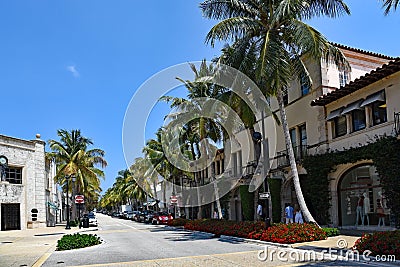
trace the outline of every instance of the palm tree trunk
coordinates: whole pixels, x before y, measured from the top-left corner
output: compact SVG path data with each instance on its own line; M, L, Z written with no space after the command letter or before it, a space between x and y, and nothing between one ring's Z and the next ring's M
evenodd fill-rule
M277 92L277 96L283 129L285 140L286 146L288 153L291 171L292 171L294 187L299 205L304 217L305 221L311 223L311 222L316 223L315 219L313 217L309 211L307 206L305 202L301 187L296 163L293 149L291 141L287 119L283 101L283 93L281 88L278 88Z
M223 215L222 216L222 211L220 201L219 193L216 179L215 174L215 163L214 161L211 165L211 180L213 184L214 188L215 196L216 200L215 201L217 205L218 214L218 218L221 219L222 219Z

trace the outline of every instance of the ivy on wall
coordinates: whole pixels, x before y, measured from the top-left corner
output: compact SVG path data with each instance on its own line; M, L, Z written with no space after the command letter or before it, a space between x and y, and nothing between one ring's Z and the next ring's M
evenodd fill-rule
M247 185L240 185L239 188L240 195L242 208L242 211L244 218L245 221L252 221L254 218L254 192L249 192L249 186Z
M400 212L400 141L396 137L388 136L376 137L376 140L364 146L352 148L342 151L334 151L319 155L306 156L302 162L303 167L307 170L307 178L302 180L302 186L307 204L311 207L310 210L316 220L321 224L327 224L330 220L328 211L330 204L329 183L328 174L335 170L335 166L342 164L353 163L363 160L372 160L380 177L381 184L387 198L387 204L395 218L399 218ZM397 219L396 226L399 223Z
M266 179L268 180L268 184L271 197L272 207L272 221L275 222L281 222L281 211L282 213L281 206L281 188L282 184L280 179Z

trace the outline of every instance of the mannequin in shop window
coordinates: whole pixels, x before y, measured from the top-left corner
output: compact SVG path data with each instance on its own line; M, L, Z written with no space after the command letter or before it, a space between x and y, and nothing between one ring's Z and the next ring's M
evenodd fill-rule
M385 211L382 205L381 199L377 199L377 209L376 211L379 219L378 222L378 227L383 226L385 226Z
M361 219L361 224L363 227L364 223L364 217L365 213L364 204L364 197L365 196L361 195L358 200L357 202L356 213L356 221L355 226L357 226L359 222L359 219Z
M369 227L369 221L370 205L370 200L367 194L368 193L365 193L363 194L364 198L364 216L366 216L367 220L367 224Z

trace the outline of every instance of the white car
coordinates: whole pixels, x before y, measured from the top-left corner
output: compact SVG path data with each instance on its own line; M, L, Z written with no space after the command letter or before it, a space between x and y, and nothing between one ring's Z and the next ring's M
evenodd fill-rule
M96 217L93 213L89 213L88 215L89 221L89 226L96 226L97 228L98 224Z

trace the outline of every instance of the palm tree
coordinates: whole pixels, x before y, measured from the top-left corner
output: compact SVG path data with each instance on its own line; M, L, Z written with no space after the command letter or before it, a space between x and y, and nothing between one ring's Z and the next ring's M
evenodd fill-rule
M387 15L389 14L390 10L396 11L397 8L399 4L400 0L383 0L383 6L385 9L384 14Z
M298 201L307 222L315 222L305 202L300 185L299 177L290 138L287 120L283 100L283 93L293 79L299 79L303 76L308 78L310 85L311 80L303 60L308 59L332 61L345 67L350 68L341 51L328 42L324 36L315 29L303 22L302 20L321 15L336 17L344 13L350 14L349 9L342 0L269 0L265 1L257 0L250 1L246 0L232 0L228 1L208 0L199 5L205 17L219 21L209 32L206 37L206 42L214 46L215 41L233 41L236 47L242 47L241 50L248 51L252 50L255 55L255 71L252 77L258 85L262 85L261 89L266 96L273 96L277 97L280 115L293 178L294 185ZM240 49L232 51L234 57L238 57Z
M187 99L166 96L160 99L171 103L171 108L179 108L182 115L195 109L197 109L200 114L209 99L217 99L226 89L209 82L215 73L215 70L213 64L207 65L206 60L202 60L198 71L194 64L188 63L195 76L193 81L176 78L184 84L188 92ZM197 145L201 144L197 156L194 150L194 143L189 141L192 146L191 149L191 154L198 159L208 157L207 147L209 146L209 140L216 142L221 141L223 130L220 124L212 119L200 116L200 117L192 120L186 127L188 136L191 135L192 140L198 139ZM222 218L222 211L219 196L218 188L216 184L215 171L215 165L211 163L211 180L214 185L214 190L219 218ZM199 212L198 216L200 219L202 210L199 201ZM205 169L206 165L200 167L201 169ZM192 135L197 134L197 138ZM197 133L192 132L196 129Z
M76 181L74 185L77 193L81 193L88 199L92 199L98 197L101 191L100 182L100 178L104 178L104 172L96 166L103 168L107 166L107 162L104 158L105 152L100 149L88 149L88 146L93 145L93 142L89 139L81 135L81 130L73 130L69 131L65 130L58 130L56 134L60 137L60 141L50 140L48 142L52 151L47 156L54 159L57 166L56 176L54 178L56 182L62 185L66 183L66 177L73 175L76 177ZM72 183L70 183L71 187L64 190L76 191L72 189Z

